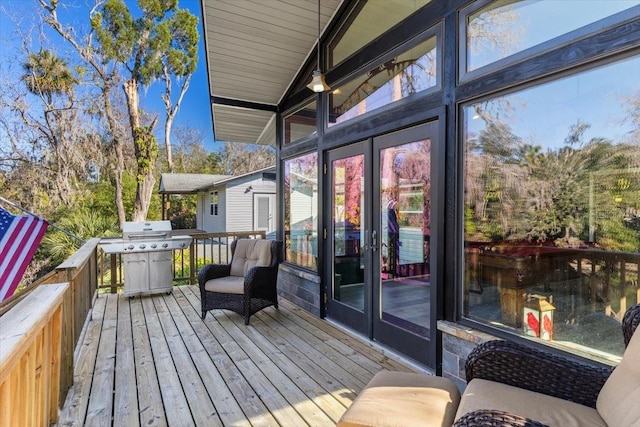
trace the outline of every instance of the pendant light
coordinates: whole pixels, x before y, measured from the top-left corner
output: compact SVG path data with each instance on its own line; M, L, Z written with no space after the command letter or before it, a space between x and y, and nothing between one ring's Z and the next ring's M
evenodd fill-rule
M320 93L331 89L327 83L326 84L325 78L320 69L320 0L318 0L318 27L317 50L317 66L316 70L312 73L312 79L311 83L307 85L308 88L317 93Z

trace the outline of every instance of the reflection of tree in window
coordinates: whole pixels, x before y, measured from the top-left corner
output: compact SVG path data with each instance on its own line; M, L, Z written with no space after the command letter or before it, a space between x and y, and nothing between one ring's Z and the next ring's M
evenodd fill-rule
M638 122L633 115L634 101L628 99L630 115L622 121L635 124L625 138L615 141L602 137L584 137L592 126L579 119L570 126L562 144L552 149L553 141L545 141L549 148L545 151L533 141L525 142L513 132L508 124L488 112L497 110L487 104L474 106L466 111L475 111L475 117L483 119L486 124L477 133L469 133L465 160L466 178L465 185L466 227L467 239L478 241L521 240L540 242L554 242L554 246L575 247L598 243L610 250L639 251L640 245L636 213L640 207L640 142L637 136ZM509 105L509 100L496 99L500 105ZM468 227L472 211L473 227ZM616 171L626 171L623 177ZM594 211L600 212L595 218Z

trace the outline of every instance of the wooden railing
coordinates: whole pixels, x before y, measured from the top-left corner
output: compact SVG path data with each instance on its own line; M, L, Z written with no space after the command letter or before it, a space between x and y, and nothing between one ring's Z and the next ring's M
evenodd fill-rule
M211 263L229 263L231 259L230 242L240 238L254 238L265 239L267 234L263 231L243 231L239 232L201 233L188 233L194 238L188 248L173 251L174 265L174 283L186 282L193 285L197 280L197 271L204 265ZM98 264L100 268L100 274L98 280L98 288L111 293L117 293L124 285L123 263L122 254L106 254L99 250ZM177 229L174 234L180 233Z
M34 284L0 304L0 348L2 364L0 374L0 379L3 383L0 398L0 426L7 419L7 425L48 425L57 415L58 408L63 404L69 389L73 383L74 363L74 353L96 296L98 271L97 254L98 239L93 239L86 243L68 259ZM51 377L46 389L41 376L42 372L50 372L42 366L34 376L27 369L33 365L33 361L44 355L43 342L49 346L58 353L54 376L46 374ZM35 354L31 347L25 349L25 344L9 346L4 345L17 334L16 327L22 328L30 327L28 334L36 341ZM30 360L31 365L20 364L17 372L10 371L9 364L5 359L9 361L22 360ZM64 288L60 293L61 304L55 305L51 293L53 288L60 289L60 285ZM44 328L47 323L52 324L50 332L38 332L38 328ZM46 393L44 401L34 391ZM36 308L37 318L27 314ZM34 415L21 415L25 409ZM25 402L13 401L21 396ZM21 355L20 351L26 351L27 356ZM29 359L36 354L36 359ZM48 411L53 415L45 415ZM7 377L9 382L4 384Z
M57 422L60 389L63 319L63 302L70 286L66 284L41 285L20 301L8 312L0 318L0 414L0 426L44 426Z
M114 292L122 285L121 255L114 255L107 258L98 248L100 239L96 238L87 242L75 253L53 271L19 293L0 304L0 426L33 425L48 425L57 421L58 408L63 405L69 388L73 385L74 365L74 354L97 295L97 291L102 287ZM258 231L228 233L196 233L190 248L173 252L176 258L174 280L195 283L198 268L207 263L216 262L228 263L231 258L229 243L238 238L266 238L265 233ZM106 283L105 276L112 280Z

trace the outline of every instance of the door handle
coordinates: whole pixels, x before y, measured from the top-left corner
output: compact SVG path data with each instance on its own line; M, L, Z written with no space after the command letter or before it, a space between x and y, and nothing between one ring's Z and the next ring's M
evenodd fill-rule
M368 251L369 247L369 245L367 241L366 237L364 239L364 250L365 252ZM368 234L368 230L365 229L365 233L364 236L365 236Z
M377 249L377 231L375 230L373 230L371 234L371 248L374 253Z

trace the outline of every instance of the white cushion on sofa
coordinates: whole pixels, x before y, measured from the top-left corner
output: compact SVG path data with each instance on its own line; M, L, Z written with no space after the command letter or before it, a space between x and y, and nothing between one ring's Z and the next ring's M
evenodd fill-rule
M611 426L640 427L640 334L636 330L623 356L622 360L613 372L598 395L596 406L603 419Z
M491 381L480 379L473 379L466 387L456 414L456 420L471 411L486 409L499 410L532 419L551 426L564 427L602 427L607 425L594 408L546 395Z

